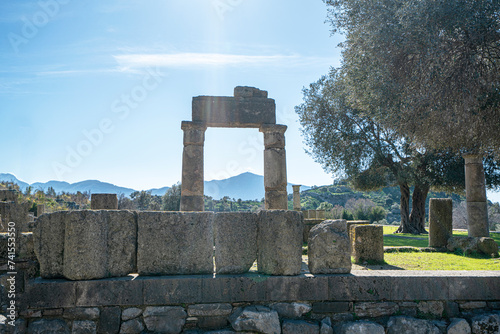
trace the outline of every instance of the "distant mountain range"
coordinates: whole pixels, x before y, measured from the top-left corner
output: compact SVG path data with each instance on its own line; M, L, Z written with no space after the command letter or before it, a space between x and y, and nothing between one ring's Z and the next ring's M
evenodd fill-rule
M247 172L227 179L221 180L205 181L205 195L213 197L215 199L219 199L225 196L232 198L246 200L262 199L265 195L263 176ZM14 175L5 173L0 173L0 182L12 182L18 184L23 192L30 185L34 191L40 189L47 191L50 186L58 193L63 192L74 193L78 192L103 193L114 193L119 194L123 193L127 196L136 191L135 189L127 188L96 180L88 180L71 184L67 182L57 181L49 181L45 183L38 182L31 184L18 180ZM147 189L154 195L164 195L169 187ZM293 192L292 184L288 184L287 190L289 194ZM307 190L311 188L306 186L302 186L301 190Z

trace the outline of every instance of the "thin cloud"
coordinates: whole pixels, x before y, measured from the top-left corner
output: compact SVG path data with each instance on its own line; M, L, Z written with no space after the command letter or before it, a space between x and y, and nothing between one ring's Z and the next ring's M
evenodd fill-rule
M139 54L117 55L113 56L123 72L134 69L146 67L188 68L197 67L228 66L239 66L243 65L250 66L276 65L291 66L303 66L309 64L319 64L317 63L332 64L332 58L308 57L303 57L296 55L289 56L285 55L257 56L210 53L177 53L173 54Z
M222 66L245 65L256 65L280 62L296 58L296 56L284 56L280 55L268 56L260 56L238 55L210 53L179 53L175 54L139 54L123 55L113 56L121 67L126 68L151 67L168 67L173 68L199 66Z

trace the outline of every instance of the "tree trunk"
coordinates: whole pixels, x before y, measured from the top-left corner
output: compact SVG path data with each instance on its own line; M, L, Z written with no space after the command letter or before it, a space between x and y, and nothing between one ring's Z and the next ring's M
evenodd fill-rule
M427 195L429 191L429 185L416 185L413 192L412 201L412 210L410 216L410 226L415 229L416 233L411 232L414 234L425 234L429 233L425 229L425 206Z
M399 183L401 195L400 200L401 221L401 225L395 233L412 233L411 230L409 215L410 215L409 209L410 191L408 184L404 183Z

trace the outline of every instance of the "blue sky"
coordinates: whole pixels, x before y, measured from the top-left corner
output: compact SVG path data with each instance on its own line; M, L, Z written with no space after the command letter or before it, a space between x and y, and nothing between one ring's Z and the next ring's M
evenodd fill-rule
M191 120L191 101L193 96L204 95L231 96L236 85L252 86L269 91L269 97L276 99L278 123L287 125L286 139L288 180L293 183L309 185L327 185L333 181L305 152L294 107L302 101L302 89L340 63L339 36L331 36L326 20L326 5L320 0L190 0L110 0L106 1L46 0L35 1L9 0L0 2L0 138L2 145L0 172L12 173L26 182L57 180L72 182L95 179L137 189L170 186L181 179L182 137L181 120ZM205 180L226 178L248 171L263 175L262 134L255 129L209 129L206 134L205 153Z

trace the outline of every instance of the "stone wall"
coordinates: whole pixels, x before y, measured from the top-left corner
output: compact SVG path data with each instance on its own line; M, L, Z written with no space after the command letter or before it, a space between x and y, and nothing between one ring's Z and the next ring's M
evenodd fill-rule
M258 271L271 275L298 275L301 270L302 257L303 217L300 212L285 210L264 210L258 213L171 212L135 212L124 210L81 210L75 211L56 212L39 216L34 233L34 249L40 264L40 275L44 278L65 278L73 280L99 279L110 277L123 277L135 272L144 275L169 275L243 273L247 272L257 258ZM216 248L214 262L214 244Z
M422 331L428 333L458 333L461 328L472 328L474 333L497 333L500 320L500 276L495 272L356 271L349 274L327 275L273 276L246 274L237 276L223 275L144 277L134 277L84 281L48 280L38 279L29 283L20 303L26 307L20 311L17 326L35 334L47 329L58 329L60 333L187 333L230 333L244 331L260 333L355 333L407 333Z

